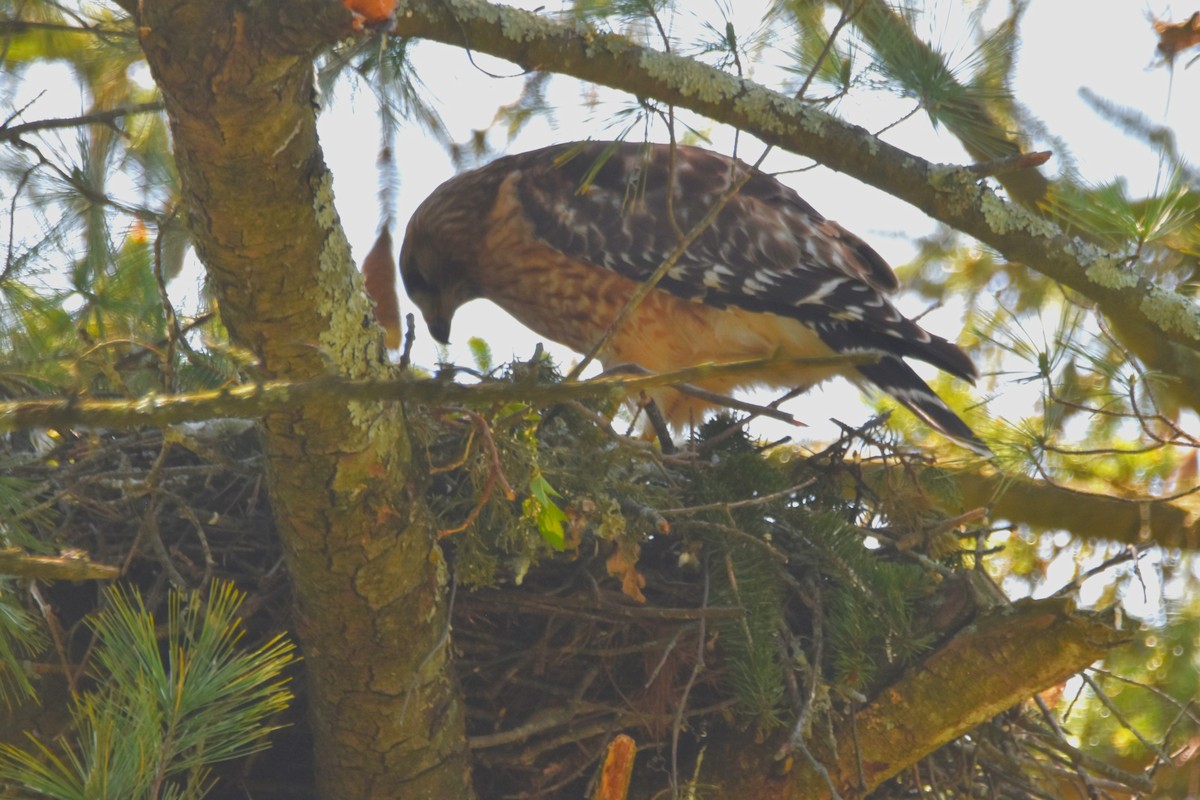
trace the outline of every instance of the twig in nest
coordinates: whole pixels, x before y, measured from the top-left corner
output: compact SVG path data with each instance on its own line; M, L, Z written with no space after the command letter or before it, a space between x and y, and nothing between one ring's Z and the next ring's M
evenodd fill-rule
M468 460L474 440L476 429L473 425L468 434L467 439L464 445L462 454L457 460L441 465L430 464L428 469L430 475L442 474L454 471L462 467Z
M179 572L172 561L169 553L162 539L158 520L159 502L159 495L155 490L148 503L134 545L130 551L130 556L123 571L128 568L128 563L137 552L139 543L146 542L165 571L170 582L177 589L186 589L191 588L188 583Z
M644 683L642 688L649 688L657 678L686 628L682 626L676 629L672 637L668 643L656 665Z
M115 580L121 575L118 567L91 561L85 551L70 549L57 556L32 555L17 548L0 548L0 573L9 576L25 577L41 580L69 580L73 581L94 580Z
M785 499L815 482L816 478L809 478L800 483L781 491L769 494L737 501L717 502L702 505L659 510L658 513L662 515L686 515L714 510L726 510L758 505L781 499Z
M205 569L199 584L205 586L209 585L217 565L212 553L204 528L197 515L185 498L173 492L162 490L164 495L174 501L182 516L186 518L192 525L196 535L204 557Z
M399 362L399 366L401 370L406 369L410 365L411 352L415 339L415 319L414 314L410 312L405 316L406 324L406 329L401 356Z
M516 498L516 494L509 484L503 470L498 450L487 423L479 414L462 407L451 409L439 409L434 412L438 419L454 424L462 424L455 420L448 419L451 413L461 414L469 419L473 427L471 437L478 431L489 451L491 458L491 468L478 502L461 524L453 528L438 530L436 536L440 539L463 531L475 521L490 499L492 490L497 482L501 485L508 500L513 502ZM463 461L467 458L465 451ZM470 439L467 446L469 451Z
M614 619L683 621L715 619L738 619L745 615L744 609L735 607L705 606L698 608L642 606L613 602L603 595L583 601L576 597L566 596L550 598L492 590L478 590L472 593L472 599L494 605L517 607L533 613L551 614L555 616L609 623Z
M159 480L173 443L164 439L154 462L146 474L143 484L149 495L149 499L133 544L121 568L122 573L126 573L141 544L146 541L162 565L172 585L181 589L190 587L175 567L162 539L158 521L160 498Z
M1034 699L1044 722L1052 732L1054 739L1060 742L1067 743L1067 737L1051 709L1043 698L1039 695L1035 695ZM1086 788L1089 797L1101 797L1086 767L1079 751L1071 751L1067 750L1066 754L1075 769L1076 774Z
M810 664L808 683L802 705L798 710L797 720L788 742L775 756L776 760L781 760L793 752L799 752L825 777L833 798L838 796L827 771L816 759L806 746L806 741L812 722L812 715L815 709L820 681L820 670L824 660L823 623L824 614L823 599L819 589L809 577L800 588L802 601L812 609L812 638L814 650Z
M706 667L704 655L707 642L707 628L706 619L701 615L698 625L696 659L679 699L675 718L672 725L671 742L671 785L674 796L679 796L678 767L678 756L679 736L684 723L689 695L699 675ZM707 566L704 571L704 581L700 609L705 610L708 606L710 583Z
M613 429L611 420L603 414L594 410L577 400L568 400L563 405L571 409L592 423L599 430L609 438L624 445L630 446L640 451L649 451L654 448L651 442L626 436Z
M53 606L45 600L37 582L29 582L29 590L44 619L65 677L68 679L68 687L71 694L75 694L78 677L77 671L72 669L71 662L67 655L65 640L65 633L58 615ZM78 672L83 672L82 665Z
M798 426L804 425L791 415L776 408L771 405L765 406L748 402L726 395L706 390L688 383L677 383L670 386L680 393L695 397L715 405L734 409L760 416L764 416ZM601 373L601 378L622 374L628 374L649 376L657 373L633 363L618 365Z
M696 528L709 529L719 533L735 537L751 545L764 550L767 554L783 563L789 563L789 557L768 542L733 526L695 520L690 520L684 525Z
M642 393L642 407L659 441L660 449L664 455L671 455L677 451L667 423L660 409L655 401Z
M734 435L760 416L757 411L750 411L747 416L733 423L729 427L717 434L709 437L702 443L700 449L702 453L707 451ZM766 409L778 409L783 403L800 395L807 391L810 386L800 386L794 388L767 404ZM782 437L782 438L760 449L760 451L786 443L792 437ZM793 418L793 423L798 426L802 426L806 424Z

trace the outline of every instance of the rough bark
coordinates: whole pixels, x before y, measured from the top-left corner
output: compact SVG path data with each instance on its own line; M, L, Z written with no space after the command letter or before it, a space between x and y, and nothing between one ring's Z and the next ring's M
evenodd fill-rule
M375 326L334 207L330 177L316 139L312 60L318 47L348 29L349 14L333 2L243 3L227 0L146 0L135 5L140 40L167 107L194 240L232 339L255 354L262 378L307 379L332 371L355 377L385 377ZM293 583L313 723L319 791L328 798L470 797L462 707L442 636L446 629L445 572L430 532L406 485L411 467L404 424L395 406L349 403L330 395L269 413L263 419L272 500Z
M1021 602L993 610L907 672L834 732L835 747L823 746L822 737L812 737L813 754L825 770L818 770L798 752L782 762L775 759L776 747L744 745L730 751L720 745L704 759L710 773L702 778L714 797L752 797L758 800L820 800L833 797L832 787L843 800L865 797L875 787L928 754L1039 691L1065 680L1123 641L1123 635L1096 618L1074 612L1066 599Z

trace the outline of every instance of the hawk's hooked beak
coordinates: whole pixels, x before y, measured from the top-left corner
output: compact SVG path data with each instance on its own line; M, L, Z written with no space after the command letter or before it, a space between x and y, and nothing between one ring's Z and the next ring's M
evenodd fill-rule
M450 320L441 318L432 318L427 320L427 326L432 337L438 342L444 345L449 345L450 327Z

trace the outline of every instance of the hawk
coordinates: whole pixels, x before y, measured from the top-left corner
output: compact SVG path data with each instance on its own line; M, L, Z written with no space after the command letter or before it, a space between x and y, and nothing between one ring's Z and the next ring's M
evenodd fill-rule
M990 450L903 360L915 358L972 383L978 373L962 349L905 318L885 297L899 285L889 265L866 242L820 214L778 179L733 159L698 147L592 141L564 144L499 159L443 183L413 213L398 263L409 298L420 308L432 337L447 344L453 315L463 303L476 298L488 298L536 333L585 353L599 342L635 290L655 272L692 228L728 194L725 205L597 354L604 365L633 363L655 372L774 356L807 357L865 353L879 357L874 363L834 367L770 366L760 374L719 377L696 382L701 388L720 393L751 385L804 389L838 374L880 388L945 436L983 455ZM669 423L677 427L698 419L712 404L668 388L651 393Z

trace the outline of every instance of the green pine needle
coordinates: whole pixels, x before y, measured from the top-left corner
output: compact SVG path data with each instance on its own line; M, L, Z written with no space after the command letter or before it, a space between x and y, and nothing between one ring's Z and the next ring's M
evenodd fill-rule
M43 797L76 800L99 797L146 798L201 798L213 787L210 765L244 756L267 747L267 736L278 727L268 721L286 708L292 699L283 671L295 661L293 644L278 636L250 652L237 647L244 633L237 613L244 596L230 584L214 583L206 600L197 593L170 595L164 641L160 640L155 618L137 594L114 589L107 593L108 606L91 621L99 642L96 653L98 689L79 697L73 710L75 737L59 740L53 748L33 739L31 749L0 745L0 778Z
M0 701L10 709L17 699L31 699L36 697L35 690L29 679L24 662L36 654L45 646L46 637L36 619L19 605L13 596L12 583L5 579L0 579Z

